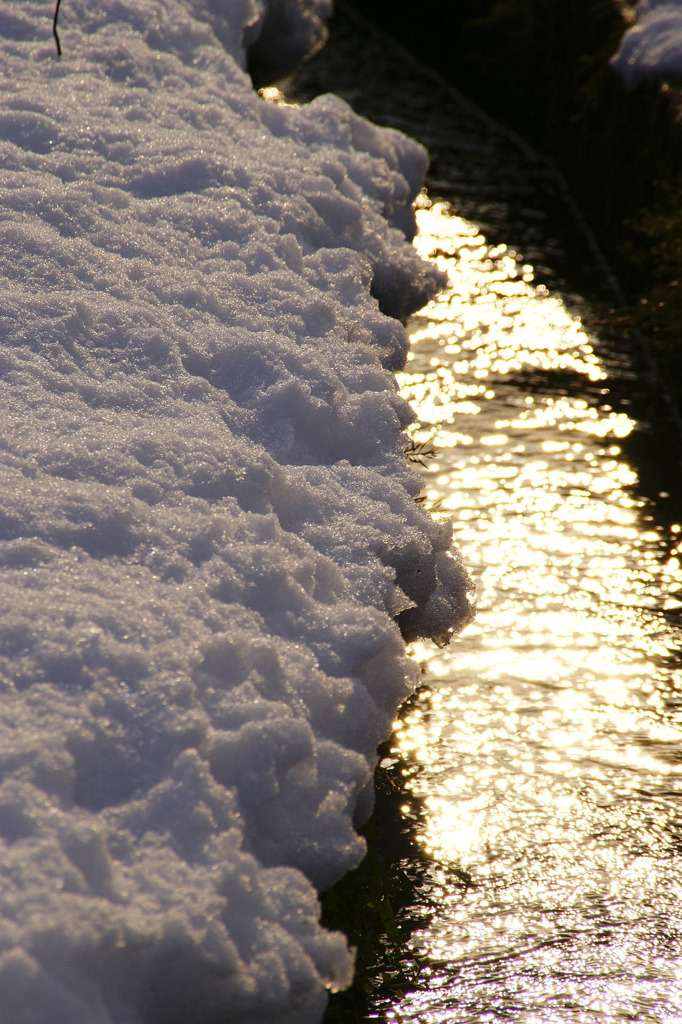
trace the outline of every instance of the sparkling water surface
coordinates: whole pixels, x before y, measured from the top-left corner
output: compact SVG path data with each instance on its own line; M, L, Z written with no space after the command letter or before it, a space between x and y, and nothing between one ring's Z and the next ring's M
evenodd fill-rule
M413 654L423 663L425 688L397 728L393 752L424 811L414 829L431 860L422 897L431 919L409 942L420 966L417 987L396 1004L378 1007L386 1021L450 1022L517 1021L531 1022L682 1021L682 668L678 622L682 581L676 546L680 526L657 529L621 445L637 424L609 404L610 370L597 356L590 334L560 296L535 283L532 267L503 245L490 246L475 225L426 200L419 211L418 247L449 273L450 287L411 321L412 351L400 384L419 415L415 439L432 442L435 453L423 471L426 501L455 520L455 536L478 586L478 619L446 649L416 644Z

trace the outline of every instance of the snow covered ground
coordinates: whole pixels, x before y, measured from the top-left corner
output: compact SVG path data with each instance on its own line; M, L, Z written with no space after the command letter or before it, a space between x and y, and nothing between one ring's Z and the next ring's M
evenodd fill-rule
M395 616L406 634L446 638L468 618L467 577L450 548L450 528L435 524L413 500L420 484L404 460L402 428L411 420L391 373L405 358L406 336L398 319L432 295L440 280L408 244L426 154L405 136L373 127L329 95L301 109L263 102L244 70L247 48L262 77L322 41L328 2L307 0L64 0L60 17L61 61L51 36L52 3L24 0L0 6L0 476L0 1003L3 1024L209 1024L317 1021L329 990L349 982L353 962L344 937L320 929L317 892L360 861L364 846L354 830L370 813L375 749L415 681Z
M611 59L610 64L622 78L627 88L634 88L643 81L682 77L682 0L639 0L635 7L637 21L624 35L617 52Z

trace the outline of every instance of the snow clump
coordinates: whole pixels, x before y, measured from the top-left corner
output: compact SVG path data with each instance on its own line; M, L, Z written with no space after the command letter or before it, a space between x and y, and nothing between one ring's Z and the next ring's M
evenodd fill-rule
M682 0L640 0L636 5L636 24L626 31L616 53L610 60L611 66L622 78L627 89L631 90L644 81L656 81L682 77Z
M396 132L373 127L331 95L300 109L263 102L246 73L249 49L271 74L322 40L327 3L246 0L69 0L60 13L62 60L56 59L49 3L26 0L0 9L0 409L0 1008L5 1024L303 1024L320 1019L329 990L349 984L353 962L344 937L320 928L317 893L359 862L364 847L355 830L372 810L375 749L416 679L395 619L401 615L405 634L446 638L469 617L468 580L450 546L450 527L434 523L413 500L420 485L402 457L402 430L412 417L390 371L404 362L407 340L399 320L433 294L440 279L407 244L425 164L423 149Z

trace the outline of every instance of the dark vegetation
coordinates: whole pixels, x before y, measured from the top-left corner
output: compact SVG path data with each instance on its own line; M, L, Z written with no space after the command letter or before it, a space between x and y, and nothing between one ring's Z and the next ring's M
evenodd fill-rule
M633 15L634 5L620 0L459 0L422 0L418 19L412 7L401 8L390 0L356 0L351 4L394 36L500 121L508 125L556 161L580 207L616 271L625 299L624 307L613 311L614 318L630 317L645 338L678 406L682 408L682 91L679 83L650 84L628 93L608 63Z

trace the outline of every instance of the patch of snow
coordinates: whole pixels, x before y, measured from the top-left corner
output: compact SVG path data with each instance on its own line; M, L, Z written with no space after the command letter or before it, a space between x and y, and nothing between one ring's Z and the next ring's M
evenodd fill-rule
M637 23L625 32L616 54L610 60L611 67L622 77L627 89L633 89L643 81L656 81L682 77L682 0L641 0L636 5Z
M420 486L404 460L402 429L412 417L390 373L406 357L406 334L398 321L432 295L440 278L407 244L426 159L420 147L396 132L371 126L331 95L300 109L263 102L245 73L247 49L262 43L260 62L273 65L280 25L287 23L285 60L320 42L328 2L235 0L69 0L60 13L62 60L55 57L50 4L27 0L0 8L0 409L0 765L0 1008L7 1024L213 1024L317 1021L329 990L347 985L353 964L344 936L321 929L316 889L332 884L364 855L356 828L372 810L375 749L416 680L394 617L403 613L406 633L446 637L470 616L467 578L450 546L450 527L434 523L413 500Z

